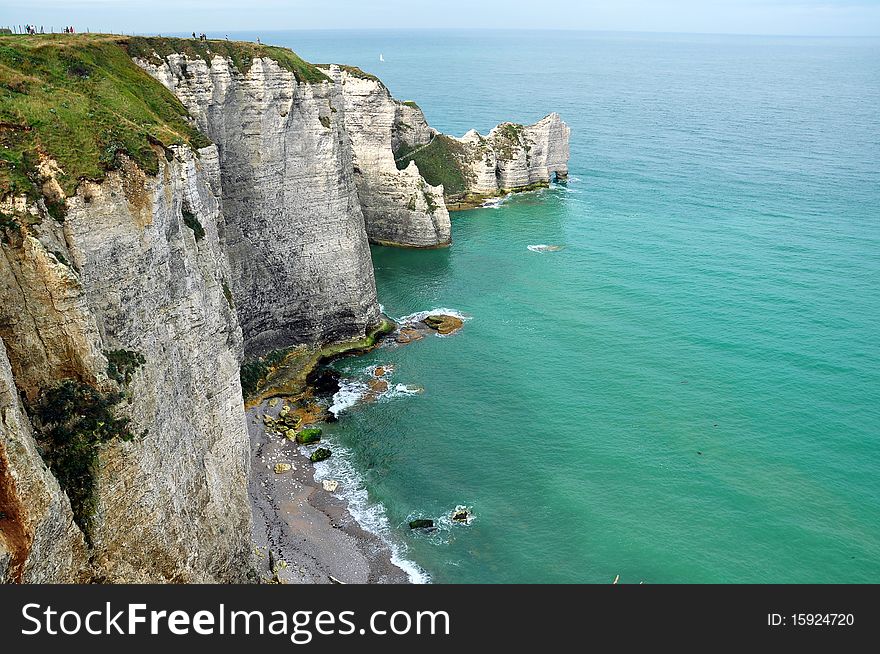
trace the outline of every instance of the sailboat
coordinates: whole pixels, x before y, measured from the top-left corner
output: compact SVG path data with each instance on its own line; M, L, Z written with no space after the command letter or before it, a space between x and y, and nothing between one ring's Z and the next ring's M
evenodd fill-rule
M381 62L385 62L384 55L380 53L379 57L379 61Z

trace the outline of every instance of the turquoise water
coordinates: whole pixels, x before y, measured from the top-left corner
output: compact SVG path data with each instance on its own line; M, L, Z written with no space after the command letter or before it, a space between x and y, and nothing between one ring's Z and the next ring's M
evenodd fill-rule
M344 61L378 74L400 99L417 99L435 128L460 135L473 126L484 132L503 119L531 122L556 109L573 127L570 184L511 199L501 207L455 214L451 250L428 252L373 249L380 300L392 317L447 306L471 317L461 333L338 363L352 377L365 377L368 365L394 364L393 383L424 388L424 394L389 398L347 410L331 431L365 481L371 503L384 507L392 536L435 582L611 582L619 573L622 582L879 582L880 578L880 79L880 41L862 40L552 33L265 33L262 40L288 45L312 61ZM477 519L469 527L444 528L432 537L410 534L404 523L413 516L440 517L460 503L473 507ZM563 245L558 253L532 253L534 244Z

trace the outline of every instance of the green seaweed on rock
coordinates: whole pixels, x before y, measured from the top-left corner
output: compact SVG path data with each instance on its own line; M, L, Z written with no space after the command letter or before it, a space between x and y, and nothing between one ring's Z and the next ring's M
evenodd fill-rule
M322 429L318 428L304 429L296 435L296 442L303 445L312 445L320 442L322 435Z

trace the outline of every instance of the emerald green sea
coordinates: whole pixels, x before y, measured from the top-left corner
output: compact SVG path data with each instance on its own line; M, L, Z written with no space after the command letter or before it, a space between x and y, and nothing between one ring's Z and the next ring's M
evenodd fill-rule
M375 365L393 366L392 391L377 402L350 405L327 430L338 453L318 474L342 479L357 517L387 537L418 578L438 582L559 582L620 583L880 582L880 42L873 40L455 31L261 33L262 41L287 45L309 60L352 63L380 76L398 98L417 100L434 128L460 135L473 126L483 132L505 119L529 123L558 110L573 129L569 184L509 199L499 207L453 214L454 247L445 251L373 250L380 300L392 318L445 307L468 317L462 332L335 363L349 380L338 405L349 404ZM476 518L469 526L451 525L445 516L459 504L471 507ZM435 534L411 533L406 524L414 517L433 517L441 527ZM529 245L562 245L557 252L531 251Z

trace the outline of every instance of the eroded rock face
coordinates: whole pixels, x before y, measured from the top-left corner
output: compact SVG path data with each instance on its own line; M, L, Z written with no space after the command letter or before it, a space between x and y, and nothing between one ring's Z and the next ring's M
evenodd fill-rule
M20 401L5 347L0 342L0 583L71 583L88 579L88 556L83 535L74 522L69 500L39 455L28 418Z
M561 179L567 178L568 172L570 128L563 122L559 114L553 113L533 125L523 127L508 123L500 125L491 131L487 140L491 143L496 155L496 177L499 190L509 190L540 183L549 183L553 174Z
M565 180L568 175L570 129L557 113L553 113L533 125L527 126L510 123L501 124L484 137L473 129L461 138L437 135L429 151L420 145L424 139L424 131L417 126L402 126L394 131L397 151L408 153L398 164L427 163L423 158L429 156L440 162L449 177L455 181L456 188L444 188L447 205L455 210L479 205L484 199L510 192L528 190L544 186L555 180Z
M0 251L0 336L6 344L17 385L32 402L41 390L63 378L70 378L97 385L106 385L106 361L101 352L101 342L98 327L85 299L76 271L68 265L67 247L61 227L45 216L42 207L7 198L0 206L0 211L28 218L19 222L31 223L24 230L6 229Z
M352 163L353 154L344 119L346 106L340 86L329 82L305 83L270 59L255 59L247 73L239 73L228 60L216 56L211 62L171 54L160 66L138 60L139 64L178 96L203 131L218 145L225 227L220 235L230 260L233 292L249 355L295 344L328 342L362 337L380 321L372 264Z
M537 184L547 184L555 178L561 180L567 178L568 172L570 129L562 120L560 114L552 113L534 125L527 126L505 123L495 128L485 137L473 130L458 140L469 154L462 160L469 193L488 194L519 189Z
M327 71L341 88L345 105L344 116L346 130L351 140L358 191L369 238L373 243L420 248L445 247L451 243L451 225L441 187L428 185L414 163L399 171L392 147L401 143L401 134L406 135L406 143L416 146L428 144L436 133L428 126L421 111L417 106L396 101L381 81L357 70L332 66Z
M197 156L186 148L175 148L170 162L162 155L158 177L148 177L127 160L101 184L82 182L75 197L68 198L66 219L61 226L38 207L28 207L33 223L13 231L2 249L7 268L0 275L4 316L22 316L3 337L18 389L35 397L64 378L74 378L98 388L124 391L127 399L114 408L118 416L130 418L135 440L101 445L93 488L96 510L87 522L93 579L108 581L234 582L247 580L251 569L249 539L250 509L247 496L248 442L239 378L243 339L235 311L224 290L230 272L218 237L223 221L215 189L220 187L216 150L212 145ZM35 448L23 450L19 444L27 441L28 423L23 418L3 436L2 447L18 452L20 469L45 470ZM118 350L138 353L144 360L125 383L109 379L105 353ZM35 537L24 564L25 569L50 568ZM63 500L58 499L53 509L55 525L67 518ZM18 483L13 494L23 506L30 500ZM69 580L61 569L45 580ZM30 280L27 284L9 284L9 278ZM67 543L71 560L77 550Z

